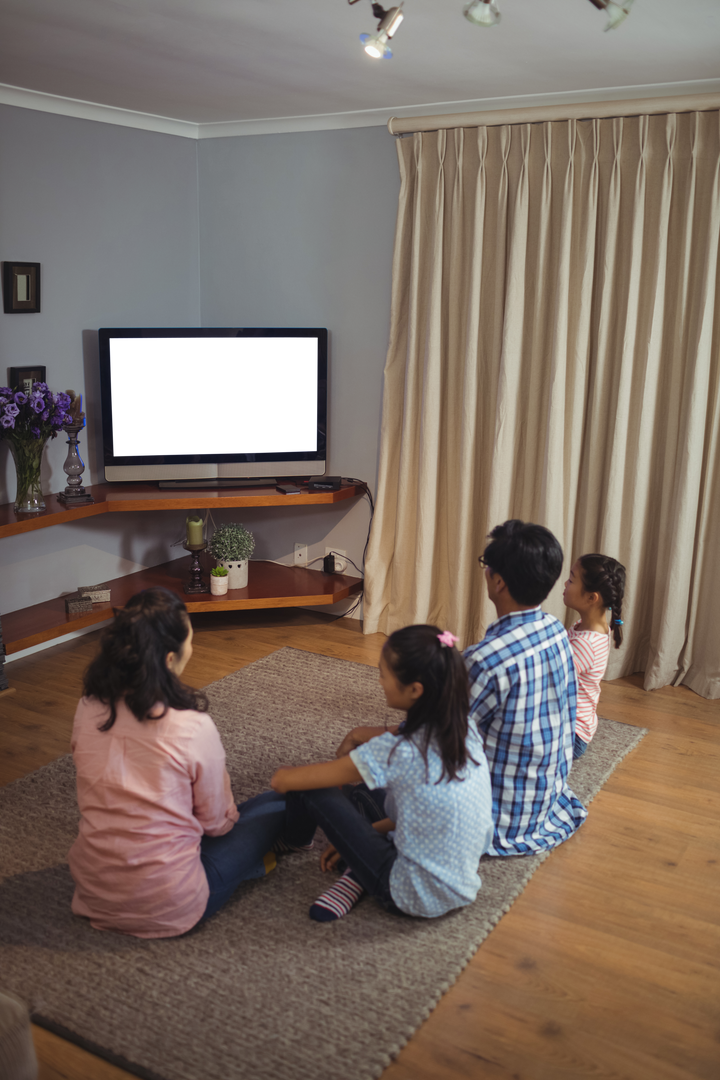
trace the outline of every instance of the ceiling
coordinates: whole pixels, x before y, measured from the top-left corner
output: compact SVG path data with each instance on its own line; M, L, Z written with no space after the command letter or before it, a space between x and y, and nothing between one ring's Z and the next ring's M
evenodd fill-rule
M405 0L406 18L393 40L394 58L374 61L364 54L358 36L375 28L369 0L350 5L344 0L0 0L3 30L0 45L0 68L4 85L197 124L240 122L331 114L348 119L373 116L420 106L427 112L492 106L492 100L514 98L521 105L590 92L594 98L632 96L720 89L720 0L637 0L629 17L615 30L603 33L607 16L586 0L497 0L502 13L501 25L488 29L473 26L462 17L463 0Z

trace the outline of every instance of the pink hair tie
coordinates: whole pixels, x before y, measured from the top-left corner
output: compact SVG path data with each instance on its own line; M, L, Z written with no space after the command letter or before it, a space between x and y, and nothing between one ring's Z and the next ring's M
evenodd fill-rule
M442 647L453 647L458 640L459 640L457 636L453 635L450 631L447 630L437 635L437 637Z

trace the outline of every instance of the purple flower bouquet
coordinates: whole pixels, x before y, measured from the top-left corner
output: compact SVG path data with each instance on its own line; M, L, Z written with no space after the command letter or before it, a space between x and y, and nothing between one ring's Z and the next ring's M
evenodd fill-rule
M45 505L41 492L40 475L43 450L48 439L56 437L63 424L68 422L71 403L69 395L50 391L46 383L34 382L30 394L7 387L0 387L0 438L8 441L15 464L17 476L17 489L14 507L17 513L30 513L45 510Z

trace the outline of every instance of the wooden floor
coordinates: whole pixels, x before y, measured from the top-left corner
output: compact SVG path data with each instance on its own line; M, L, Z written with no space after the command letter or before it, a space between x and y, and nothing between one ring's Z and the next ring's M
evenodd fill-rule
M682 687L644 693L639 676L604 684L600 712L613 719L647 727L650 734L621 764L591 805L589 817L579 833L546 861L441 1003L384 1075L383 1080L679 1080L720 1078L720 702L708 702ZM14 695L0 697L0 782L7 783L66 752L83 669L97 646L95 633L11 664L7 670ZM202 686L284 645L374 665L383 637L363 637L358 623L306 611L195 616L194 656L185 674L188 682ZM35 1029L41 1080L127 1080L129 1074L40 1029ZM328 1019L328 1041L332 1044L332 1022Z

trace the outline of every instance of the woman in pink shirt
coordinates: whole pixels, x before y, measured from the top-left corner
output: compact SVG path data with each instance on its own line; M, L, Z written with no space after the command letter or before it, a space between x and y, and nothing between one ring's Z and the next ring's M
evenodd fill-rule
M88 667L73 726L72 750L77 772L77 791L81 818L78 836L68 856L76 887L72 905L74 913L89 918L94 928L115 930L146 938L178 936L217 911L232 895L240 882L262 876L276 865L271 850L285 823L285 804L271 791L235 806L219 733L207 712L206 695L183 684L179 678L192 654L192 629L184 603L170 591L155 587L133 597L102 636L100 653Z

